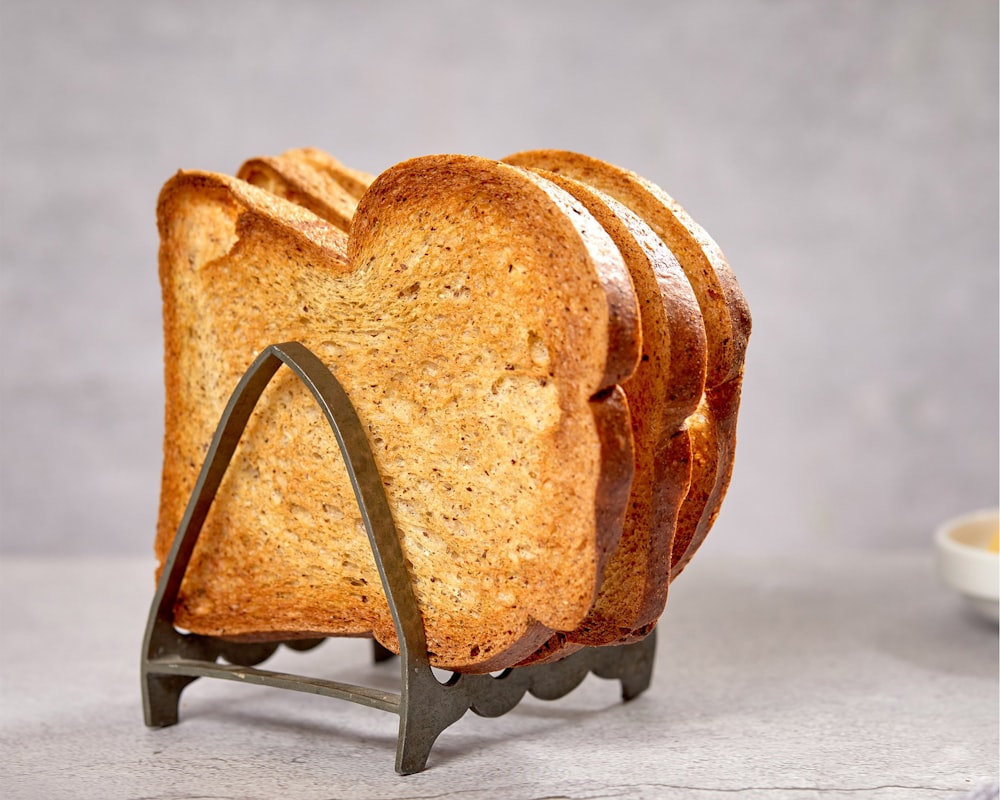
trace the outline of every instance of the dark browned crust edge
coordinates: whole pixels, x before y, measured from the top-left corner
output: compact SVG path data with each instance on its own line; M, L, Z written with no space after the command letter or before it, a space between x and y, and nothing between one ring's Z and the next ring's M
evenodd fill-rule
M629 544L643 560L643 574L635 576L642 586L606 587L603 579L597 597L604 592L627 592L639 600L626 618L611 618L595 606L576 631L559 632L525 663L543 662L563 657L585 645L604 645L658 618L665 604L671 562L660 554L670 552L678 514L690 481L690 443L683 427L684 419L693 409L702 393L705 376L705 337L696 300L690 289L688 298L674 297L664 287L664 266L640 239L638 228L646 228L645 237L656 241L673 262L686 287L688 282L673 256L643 220L615 200L577 180L561 174L531 167L529 158L522 164L571 194L590 211L615 239L616 235L630 238L629 246L636 249L638 257L645 258L652 275L643 277L656 283L658 295L668 319L678 319L677 325L667 325L668 363L697 361L702 363L697 379L686 370L673 383L690 382L689 401L683 404L666 402L660 407L659 439L652 443L652 462L650 466L650 510L646 530L628 532L623 529L622 547L627 533L633 534ZM697 336L679 335L683 329L679 318L698 314ZM635 545L638 536L647 538ZM643 348L647 331L643 328ZM622 522L629 518L626 510Z
M673 553L671 561L670 580L674 579L683 571L707 536L718 516L730 483L735 463L736 434L738 411L741 396L743 375L742 371L738 376L715 388L707 398L709 407L716 421L719 444L719 467L714 485L705 502L707 514L703 514L686 547Z
M725 302L728 321L728 333L722 341L709 342L710 361L705 395L710 417L716 427L717 449L712 469L715 474L708 490L692 494L682 505L678 526L679 539L675 539L671 555L671 576L675 577L691 559L717 517L732 474L736 424L745 353L752 327L749 306L729 265L716 244L662 188L629 170L578 153L554 150L516 152L505 159L513 163L536 161L539 155L575 163L599 172L621 185L629 185L660 205L673 219L673 227L683 230L687 247L701 251L701 256L714 274L716 288Z

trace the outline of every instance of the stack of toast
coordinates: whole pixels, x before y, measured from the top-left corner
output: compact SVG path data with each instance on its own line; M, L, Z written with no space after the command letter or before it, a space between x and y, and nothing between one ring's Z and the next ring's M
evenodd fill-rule
M317 149L301 149L247 161L235 176L182 171L165 184L158 206L165 341L166 417L163 478L156 550L162 569L220 415L242 373L267 345L295 339L317 353L342 383L364 424L387 494L422 617L432 666L478 673L561 658L583 647L633 642L649 634L664 608L669 583L688 563L718 515L732 472L737 417L750 315L733 273L710 237L661 189L628 170L579 154L548 150L517 153L501 161L452 154L411 159L374 177L349 168ZM239 444L198 541L175 608L175 624L193 632L244 640L329 636L373 636L388 649L399 649L393 622L335 438L306 388L288 371L278 374L266 390Z

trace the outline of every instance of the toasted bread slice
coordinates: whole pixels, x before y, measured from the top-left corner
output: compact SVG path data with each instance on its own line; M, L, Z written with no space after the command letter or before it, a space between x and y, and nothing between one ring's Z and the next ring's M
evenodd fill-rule
M707 534L717 516L731 476L745 351L752 324L747 303L729 266L717 245L664 190L630 171L584 155L562 151L544 150L516 154L505 159L508 163L547 170L577 179L612 196L646 221L677 257L693 288L705 322L708 351L705 396L688 424L696 449L694 454L691 489L681 508L671 554L671 576L679 574ZM638 634L645 634L648 624Z
M306 208L346 233L350 231L350 224L357 207L358 197L348 190L332 175L316 166L313 155L307 158L301 150L291 150L278 156L253 158L243 164L237 174L239 178Z
M325 174L331 178L353 197L360 200L375 179L373 175L347 166L324 151L316 148L305 147L290 150L283 154L289 158L298 160Z
M609 564L594 607L577 631L556 634L529 662L564 656L579 646L610 644L657 619L665 606L670 567L669 554L681 504L687 493L691 474L691 448L685 422L697 407L704 391L706 352L704 323L691 285L673 254L645 222L613 198L566 176L541 170L537 172L573 195L603 225L625 258L639 301L643 348L642 358L634 375L623 384L631 413L635 455L635 472L621 541Z
M237 180L207 173L181 173L164 187L158 208L165 326L167 399L164 475L156 551L163 564L218 416L239 376L263 347L277 341L300 340L333 368L369 430L423 617L432 664L467 671L491 671L525 659L557 630L575 630L590 610L606 563L619 537L633 471L629 414L619 385L635 371L641 345L635 296L621 255L599 224L567 194L529 172L481 158L442 156L407 161L383 173L359 204L346 254L344 235L306 210ZM265 392L230 466L195 550L175 612L177 624L199 633L243 638L368 634L392 649L399 645L335 441L306 390L291 374L280 374Z

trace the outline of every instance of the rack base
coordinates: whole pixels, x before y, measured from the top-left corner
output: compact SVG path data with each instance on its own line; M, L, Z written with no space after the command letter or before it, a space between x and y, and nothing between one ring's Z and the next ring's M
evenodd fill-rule
M348 701L399 715L395 770L402 775L423 771L436 738L469 710L483 717L497 717L513 709L527 692L541 699L555 700L571 692L591 673L602 678L620 681L623 701L635 698L649 687L654 659L655 633L638 643L602 648L586 648L555 663L506 669L497 676L453 673L443 684L428 667L414 667L401 660L402 692L394 693L353 684L261 669L242 663L221 663L208 656L215 650L218 658L247 662L260 653L235 653L231 643L174 632L175 655L165 655L143 662L143 690L145 721L149 727L165 727L179 722L179 702L183 689L198 678L213 678L308 693ZM306 649L298 642L285 642L298 649Z

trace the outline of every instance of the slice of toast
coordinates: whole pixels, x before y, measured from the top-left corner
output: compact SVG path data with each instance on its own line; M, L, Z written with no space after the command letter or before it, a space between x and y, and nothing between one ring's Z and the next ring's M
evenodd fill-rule
M691 487L681 507L671 553L671 576L675 578L689 561L715 521L731 477L744 357L751 326L750 311L733 273L717 245L666 192L633 172L587 156L563 151L543 150L519 153L504 159L509 163L552 171L579 180L613 197L645 220L676 256L691 284L705 322L708 352L705 394L696 414L687 423L694 444ZM641 637L652 626L648 625L636 632Z
M424 620L432 664L467 671L490 671L521 661L558 630L576 629L588 612L621 529L632 475L631 426L620 384L634 372L641 345L635 296L620 253L597 222L565 192L524 170L472 157L442 156L406 161L381 175L358 206L346 255L344 235L306 210L230 177L182 172L164 187L158 208L165 326L167 397L164 474L156 552L163 563L219 414L239 376L265 345L299 339L337 373L370 433ZM307 391L291 374L279 374L263 396L238 449L196 547L176 609L176 624L199 633L245 638L367 634L395 649L395 633L335 442Z
M352 196L360 200L375 179L373 175L347 166L324 151L318 148L304 147L286 151L285 156L296 159L329 176Z
M603 225L625 258L639 301L643 348L641 361L634 375L623 384L631 413L635 456L635 472L621 541L609 564L594 607L577 631L556 634L527 663L561 657L583 645L609 644L658 619L665 605L670 566L668 557L680 507L688 491L691 471L691 448L685 422L697 407L704 391L706 354L704 323L691 285L673 254L645 222L611 197L563 175L541 170L537 172L573 195Z
M290 150L278 156L265 156L247 160L239 169L236 177L306 208L345 232L349 232L350 224L357 207L358 197L346 188L331 174L316 165L316 158L312 150Z

